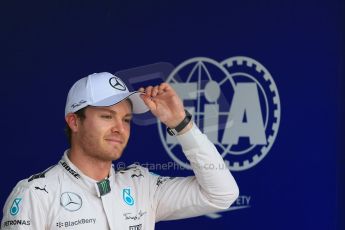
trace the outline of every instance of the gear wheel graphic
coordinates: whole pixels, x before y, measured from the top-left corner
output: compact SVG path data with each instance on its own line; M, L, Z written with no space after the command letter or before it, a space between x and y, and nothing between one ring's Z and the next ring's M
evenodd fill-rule
M263 146L257 146L253 145L248 148L236 151L234 150L229 151L231 158L229 161L229 168L235 171L240 171L248 169L260 162L269 152L277 136L280 123L281 115L280 97L275 82L270 73L262 64L251 58L243 56L237 56L226 59L221 63L228 71L235 82L242 78L255 82L258 86L258 88L262 95L265 106L263 109L264 123L267 140L267 144Z

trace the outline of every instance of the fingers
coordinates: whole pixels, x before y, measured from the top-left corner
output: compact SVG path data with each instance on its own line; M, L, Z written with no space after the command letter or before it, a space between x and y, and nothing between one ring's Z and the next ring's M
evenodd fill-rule
M153 97L157 96L157 95L159 91L159 86L154 86L156 87L153 87L151 95L151 97Z
M145 93L146 95L151 96L152 91L153 87L152 86L148 86L147 88L146 86Z
M147 88L142 87L137 91L139 91L146 94L147 95L151 97L155 97L155 96L163 94L165 92L172 90L172 88L169 84L164 82L159 85L154 86L150 86L146 87Z
M159 91L163 91L163 92L171 89L171 86L167 83L163 82L165 83L161 83L159 86Z
M155 111L156 109L156 103L153 101L152 101L151 97L146 94L141 94L140 96L146 105L151 111Z
M166 90L165 91L166 87L165 85L167 84L165 83L166 84L163 83L159 85L158 89L158 93L159 95L165 92Z

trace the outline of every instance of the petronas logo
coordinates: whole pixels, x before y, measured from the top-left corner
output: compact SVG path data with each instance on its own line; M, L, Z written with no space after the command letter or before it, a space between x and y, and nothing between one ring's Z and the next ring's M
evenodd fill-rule
M132 206L134 204L134 200L130 193L130 188L126 188L128 189L123 189L123 199L126 204Z
M107 179L105 179L97 183L100 194L102 196L110 192L111 191L110 184L109 180Z
M20 201L21 203L22 198L15 198L11 206L10 210L10 214L13 216L17 215L20 209L19 206Z

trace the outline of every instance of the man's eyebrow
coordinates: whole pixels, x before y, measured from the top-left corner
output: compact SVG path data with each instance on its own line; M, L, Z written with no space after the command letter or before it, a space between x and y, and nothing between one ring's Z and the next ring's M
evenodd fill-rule
M97 109L112 113L112 114L116 114L118 113L114 110L109 109L105 108L99 108ZM131 117L134 115L132 113L128 113L126 114L124 115L126 116L130 116Z

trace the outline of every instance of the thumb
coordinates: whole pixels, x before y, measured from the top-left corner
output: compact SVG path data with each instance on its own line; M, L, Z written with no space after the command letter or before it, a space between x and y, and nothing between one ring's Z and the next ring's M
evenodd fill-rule
M151 111L155 111L156 109L156 104L151 100L150 96L143 94L140 95L141 98Z

